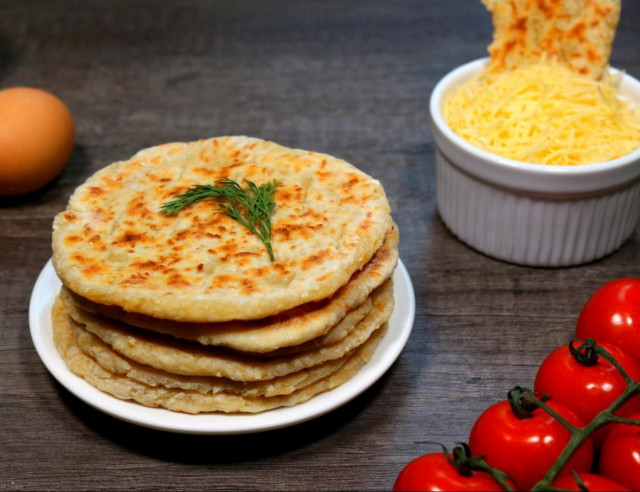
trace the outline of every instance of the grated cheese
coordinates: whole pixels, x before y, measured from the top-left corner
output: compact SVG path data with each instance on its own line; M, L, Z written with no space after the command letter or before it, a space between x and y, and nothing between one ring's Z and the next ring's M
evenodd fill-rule
M640 147L640 108L621 97L619 92L620 74L614 76L607 74L600 82L583 77L556 63L544 61L507 72L496 73L483 72L456 88L445 98L442 109L445 120L455 133L480 149L519 161L553 165L575 165L607 161L627 154Z

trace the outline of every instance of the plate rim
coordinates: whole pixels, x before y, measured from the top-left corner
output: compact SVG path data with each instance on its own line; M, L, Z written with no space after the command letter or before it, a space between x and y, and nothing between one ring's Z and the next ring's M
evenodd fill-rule
M297 405L278 408L255 414L186 414L159 408L146 407L132 401L122 400L101 391L71 372L53 344L51 324L51 306L61 284L50 258L40 272L32 290L29 305L29 321L31 337L39 357L51 375L70 393L95 409L125 422L157 430L186 434L215 435L226 435L255 433L283 428L305 422L326 414L344 405L364 392L383 376L397 359L405 346L412 330L415 317L415 295L409 274L400 258L393 274L395 306L389 321L389 330L374 353L371 360L350 379L341 385Z

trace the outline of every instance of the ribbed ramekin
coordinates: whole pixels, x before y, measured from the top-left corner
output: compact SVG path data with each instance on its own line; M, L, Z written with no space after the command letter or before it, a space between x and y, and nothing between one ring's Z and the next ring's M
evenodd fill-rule
M531 266L554 267L576 265L599 259L620 247L635 229L640 215L640 150L611 161L575 166L553 166L520 162L492 154L473 146L453 132L446 124L441 112L442 102L449 90L486 67L489 59L482 59L465 64L446 75L435 87L430 99L430 113L436 149L437 203L439 213L446 226L462 241L486 255L512 263ZM625 73L621 83L621 92L640 102L640 82Z

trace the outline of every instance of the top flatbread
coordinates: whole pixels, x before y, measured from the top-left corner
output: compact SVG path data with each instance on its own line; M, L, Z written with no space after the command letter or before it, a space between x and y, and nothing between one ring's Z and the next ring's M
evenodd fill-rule
M538 62L544 57L557 60L576 72L594 79L599 79L608 63L621 9L621 0L481 0L492 14L494 27L494 41L489 47L491 57L490 70L495 71L511 70L521 65Z
M96 303L119 306L126 311L177 321L208 322L262 318L332 294L369 260L381 245L392 223L389 205L381 184L345 161L327 155L282 147L274 143L247 137L223 137L195 142L166 144L141 151L129 160L115 163L96 173L75 191L67 208L55 218L53 229L53 262L60 279L74 292ZM280 182L276 190L276 208L272 217L274 261L270 261L262 242L242 225L220 212L213 200L205 200L185 208L175 217L164 216L159 210L162 204L196 184L213 184L223 178L229 178L241 183L247 178L259 185L275 179Z

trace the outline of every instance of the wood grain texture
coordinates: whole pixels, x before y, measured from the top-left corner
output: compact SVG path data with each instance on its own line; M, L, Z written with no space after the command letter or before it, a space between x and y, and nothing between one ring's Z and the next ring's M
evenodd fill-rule
M98 1L0 0L0 86L29 85L50 89L68 104L77 122L77 144L67 168L53 185L25 199L0 201L0 490L172 490L203 489L282 490L388 490L402 466L417 455L437 449L427 442L440 442L448 446L465 440L476 416L516 384L531 385L537 367L546 353L569 339L581 305L600 284L620 276L640 276L640 234L637 230L621 249L599 261L575 268L537 269L509 265L480 255L457 241L438 218L435 203L434 151L427 113L429 92L443 75L460 64L485 55L491 36L491 19L479 0L422 1L416 0L239 1ZM412 277L418 310L408 347L390 371L364 395L328 415L290 429L235 437L185 436L153 431L118 421L85 405L55 382L38 358L29 335L28 302L37 275L50 256L50 224L75 187L96 170L150 145L227 134L245 134L342 157L383 182L401 232L401 257ZM640 78L640 2L625 0L611 63Z

